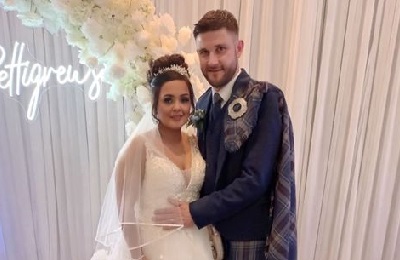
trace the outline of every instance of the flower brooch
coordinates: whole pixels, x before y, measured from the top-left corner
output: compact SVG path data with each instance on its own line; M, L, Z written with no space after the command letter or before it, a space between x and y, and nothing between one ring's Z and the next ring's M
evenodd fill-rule
M192 126L198 129L198 130L202 130L203 128L204 123L205 111L201 109L198 109L194 111L193 114L190 115L189 120L187 124L187 126Z
M247 105L247 101L243 98L236 98L236 99L232 101L230 105L228 107L228 115L234 120L243 116L246 112L248 108Z

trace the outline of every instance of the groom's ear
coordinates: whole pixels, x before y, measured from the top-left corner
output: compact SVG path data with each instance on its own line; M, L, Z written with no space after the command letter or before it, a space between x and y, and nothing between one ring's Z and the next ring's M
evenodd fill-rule
M236 46L237 59L238 58L240 58L243 52L244 43L243 40L238 40Z

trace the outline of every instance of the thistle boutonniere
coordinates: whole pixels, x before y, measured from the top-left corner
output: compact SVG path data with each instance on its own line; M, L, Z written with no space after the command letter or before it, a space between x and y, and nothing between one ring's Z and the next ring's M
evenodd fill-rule
M234 120L243 116L246 112L248 108L247 103L247 101L243 98L235 98L228 107L228 115Z
M205 115L205 110L200 109L196 109L190 116L188 121L187 126L191 126L195 127L199 131L203 130Z

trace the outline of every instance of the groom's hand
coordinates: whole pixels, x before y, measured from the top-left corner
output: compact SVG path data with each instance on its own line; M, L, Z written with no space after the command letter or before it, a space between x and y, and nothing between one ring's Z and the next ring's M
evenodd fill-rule
M164 226L163 229L174 229L177 227L174 225L182 225L185 227L191 227L194 223L189 210L189 203L181 201L171 198L167 199L172 205L172 207L158 209L154 211L153 220L156 224L166 224L171 226Z

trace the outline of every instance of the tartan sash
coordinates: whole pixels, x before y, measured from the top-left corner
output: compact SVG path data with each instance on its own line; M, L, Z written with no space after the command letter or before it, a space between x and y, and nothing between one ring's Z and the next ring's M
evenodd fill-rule
M277 173L275 189L273 196L271 198L271 207L270 212L272 219L271 233L267 237L266 258L269 260L297 260L297 242L296 219L296 206L294 168L294 141L293 130L286 102L282 94L279 102L283 123L282 145L277 166Z

